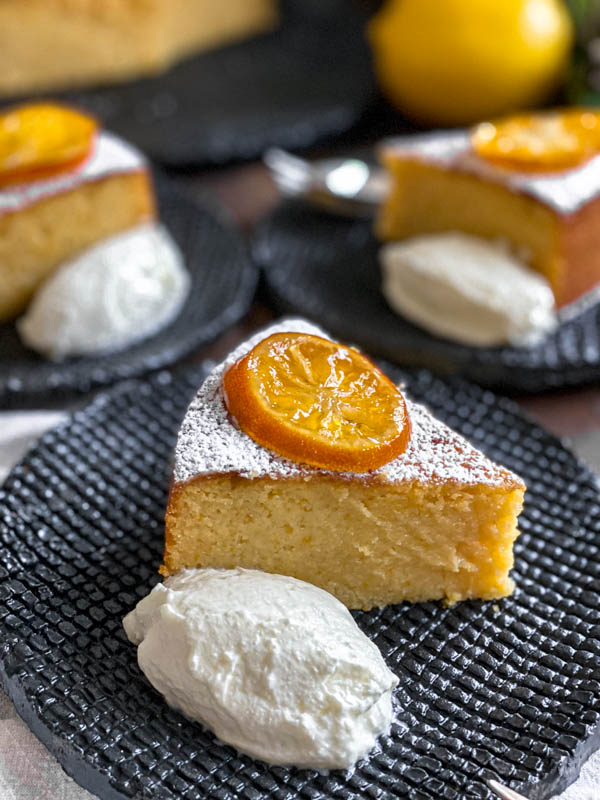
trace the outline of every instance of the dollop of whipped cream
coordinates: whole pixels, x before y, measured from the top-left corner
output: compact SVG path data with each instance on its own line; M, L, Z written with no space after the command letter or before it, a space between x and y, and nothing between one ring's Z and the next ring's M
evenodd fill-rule
M146 677L171 705L210 728L222 741L269 763L319 769L349 768L373 747L377 736L389 729L392 715L391 693L399 681L387 667L377 647L359 629L346 607L326 591L294 578L239 568L231 570L186 569L155 587L122 621L129 640L138 646L138 662Z
M523 265L504 244L457 232L421 236L385 245L379 250L383 276L383 292L390 306L409 320L436 335L473 346L496 346L500 345L533 346L555 329L557 322L553 292L544 277Z
M189 292L190 279L178 247L164 227L153 224L145 224L98 243L72 260L63 264L38 290L25 315L17 324L20 335L26 345L52 359L59 360L69 357L101 353L121 349L160 330L177 316Z

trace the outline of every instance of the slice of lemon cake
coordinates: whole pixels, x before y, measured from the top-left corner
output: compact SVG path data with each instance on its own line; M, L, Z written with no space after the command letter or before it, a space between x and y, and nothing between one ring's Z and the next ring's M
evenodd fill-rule
M337 351L315 367L302 340L325 336L319 329L299 319L274 325L243 344L210 373L189 407L179 433L166 520L166 541L162 575L169 576L186 567L243 567L290 575L326 589L351 608L370 608L403 601L490 599L508 595L514 587L509 574L525 486L517 476L490 460L419 405L401 398L407 416L394 412L397 431L370 411L389 389L378 370L353 349L332 344ZM322 405L321 422L337 432L350 426L341 445L363 451L372 445L380 456L391 442L390 461L364 472L347 471L311 466L289 457L292 452L307 452L310 460L330 457L321 446L297 450L292 437L281 437L288 458L258 442L266 427L255 416L272 412L271 421L282 415L308 438L315 433L315 415L307 412L307 398L316 391ZM273 335L297 331L301 344L289 396L280 391L270 408L260 409L271 376L279 389L283 386L278 365L270 365L259 347L269 336L282 351L281 338ZM236 401L224 393L224 376L235 375L234 367L248 369L250 383L266 366L253 419L234 419ZM228 393L239 389L239 380L226 381ZM276 432L271 446L278 447Z
M390 241L449 231L456 231L509 244L523 263L544 276L551 286L558 307L569 304L600 285L600 115L579 109L517 116L495 123L483 123L472 131L442 131L390 140L381 148L382 160L390 174L391 190L378 215L376 230L379 239Z
M95 121L71 108L49 104L33 104L9 109L0 115L0 305L0 321L13 318L24 310L39 286L59 265L98 241L153 219L155 215L154 191L147 161L139 151L113 134L97 128Z

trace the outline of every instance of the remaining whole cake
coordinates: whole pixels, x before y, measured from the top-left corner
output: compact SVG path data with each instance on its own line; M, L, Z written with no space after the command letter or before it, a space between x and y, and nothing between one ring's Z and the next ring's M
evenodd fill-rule
M96 242L154 218L155 208L153 189L147 162L140 152L113 134L100 130L94 135L87 159L59 168L53 165L54 174L45 174L35 162L23 165L23 173L20 179L6 168L3 173L2 164L8 165L15 154L25 153L32 142L43 151L44 142L56 127L76 124L77 114L58 106L16 107L0 117L0 286L0 321L13 318L25 309L37 288L62 263ZM22 142L14 143L11 131L17 129L25 117L29 122L22 139L28 147L21 147ZM42 160L57 149L52 141ZM39 113L40 131L35 131L35 122L30 122ZM60 131L69 146L69 129ZM4 148L9 148L3 162Z
M380 212L376 226L377 235L384 240L394 240L446 231L458 231L480 237L507 241L523 261L546 278L552 288L558 307L571 303L600 283L600 168L599 141L591 151L582 146L581 159L566 163L564 152L572 157L571 147L577 140L577 111L559 115L535 115L530 119L502 122L509 134L497 136L500 148L524 148L531 146L531 162L485 157L485 146L478 150L473 146L473 134L467 131L442 132L390 140L382 149L382 161L391 174L392 188ZM580 132L587 137L590 127L600 128L598 115L580 112ZM535 162L536 153L544 151L557 159L554 164L550 157ZM484 123L481 130L496 129L491 123Z
M276 0L0 0L0 95L8 96L34 91L113 82L160 72L179 59L204 49L224 44L271 28L277 20Z
M350 608L367 608L405 601L500 597L512 592L513 584L508 574L513 562L512 548L525 487L518 477L491 461L420 406L407 400L411 434L404 452L379 468L361 473L321 469L287 459L251 439L228 413L223 390L223 374L266 337L284 330L323 336L320 330L301 320L292 320L271 327L240 346L230 357L211 372L189 407L178 437L171 488L166 517L166 540L162 575L169 576L189 567L248 568L289 575L314 584L334 594Z

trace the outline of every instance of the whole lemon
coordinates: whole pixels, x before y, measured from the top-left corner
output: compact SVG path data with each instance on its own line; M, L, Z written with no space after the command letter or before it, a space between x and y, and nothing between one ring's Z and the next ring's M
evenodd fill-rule
M371 20L368 31L374 54L375 68L382 90L391 102L408 115L427 124L462 125L541 103L558 84L563 75L573 39L573 27L566 8L560 0L387 0L384 6Z

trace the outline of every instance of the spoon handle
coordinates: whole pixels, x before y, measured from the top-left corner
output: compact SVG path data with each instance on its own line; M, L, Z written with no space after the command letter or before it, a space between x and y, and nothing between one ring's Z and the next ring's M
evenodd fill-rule
M528 800L524 796L506 787L494 780L488 780L487 784L501 800Z

